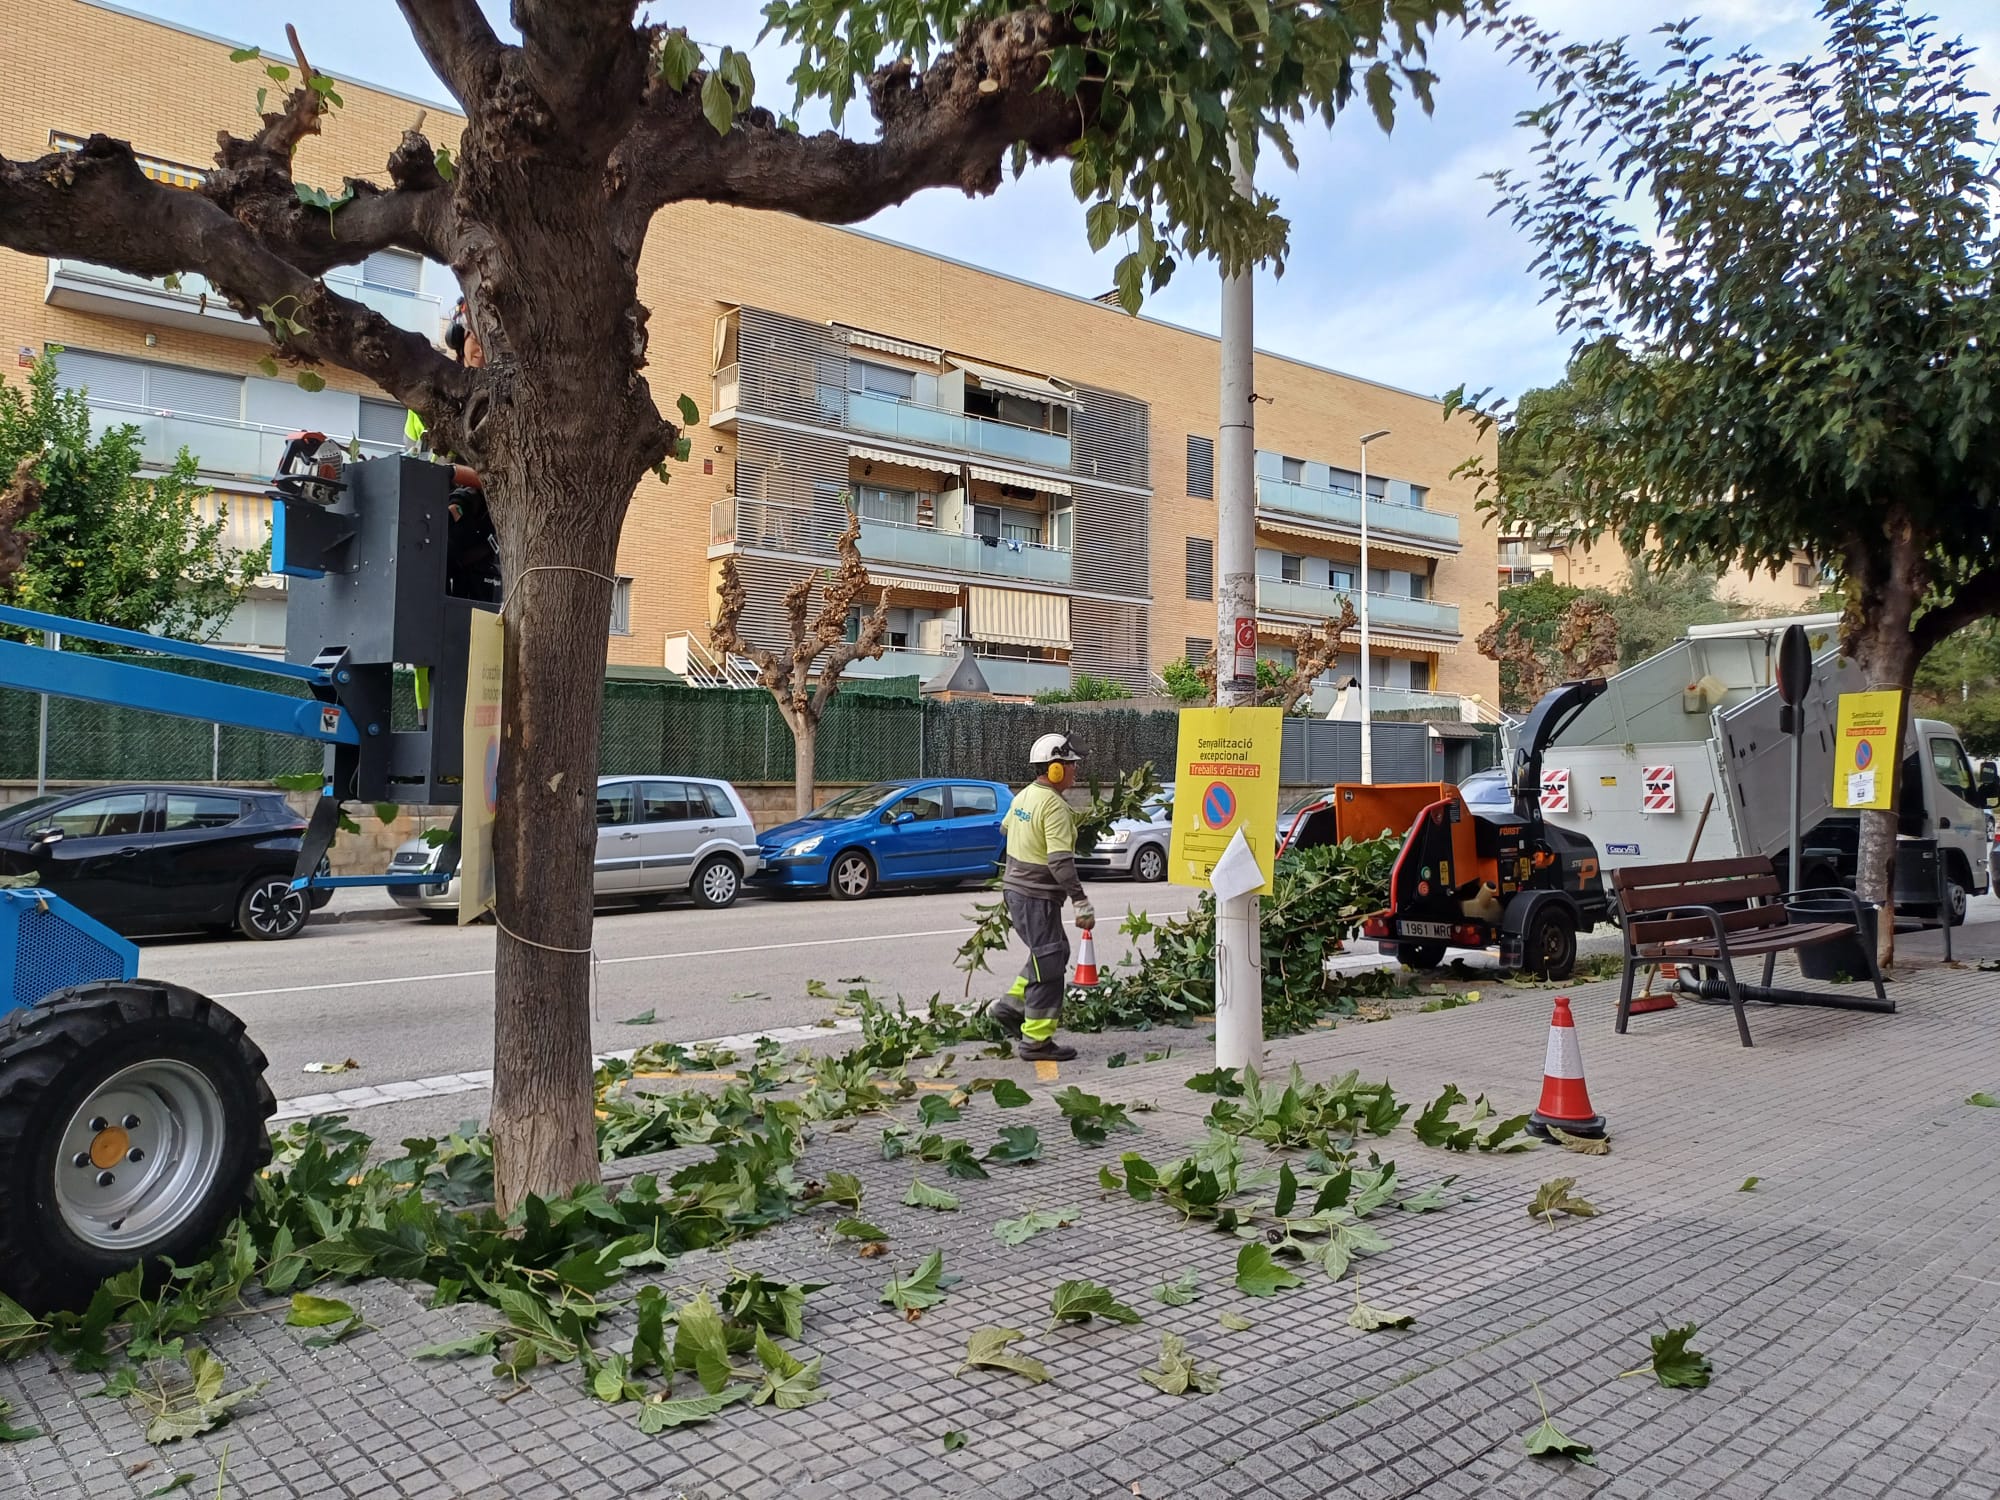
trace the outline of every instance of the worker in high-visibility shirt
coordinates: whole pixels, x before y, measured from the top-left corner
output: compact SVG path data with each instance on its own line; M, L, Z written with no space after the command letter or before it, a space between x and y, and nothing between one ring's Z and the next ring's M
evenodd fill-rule
M1076 783L1082 759L1065 734L1042 735L1034 744L1029 758L1037 778L1013 799L1005 819L1007 846L1003 883L1004 900L1015 931L1030 950L1028 960L1005 998L993 1004L989 1013L1015 1042L1016 1057L1032 1061L1073 1059L1076 1050L1054 1040L1067 981L1070 947L1062 918L1065 899L1074 903L1076 925L1086 932L1095 926L1095 913L1078 876L1075 858L1077 826L1075 814L1061 795L1064 788Z

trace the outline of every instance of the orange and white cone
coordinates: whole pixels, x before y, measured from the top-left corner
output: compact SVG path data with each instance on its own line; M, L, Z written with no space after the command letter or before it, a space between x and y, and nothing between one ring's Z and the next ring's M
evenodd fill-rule
M1629 1013L1634 1015L1654 1013L1678 1008L1672 992L1678 984L1678 966L1668 960L1657 965L1657 981L1664 986L1664 991L1656 995L1653 991L1654 978L1649 978L1645 993L1631 1001Z
M1098 966L1095 958L1092 932L1086 929L1080 931L1077 957L1072 984L1078 987L1089 987L1098 984Z
M1546 1053L1544 1083L1539 1107L1530 1115L1527 1132L1548 1141L1552 1128L1559 1128L1566 1134L1582 1138L1601 1139L1606 1133L1606 1121L1594 1111L1587 1093L1580 1048L1568 998L1556 996Z

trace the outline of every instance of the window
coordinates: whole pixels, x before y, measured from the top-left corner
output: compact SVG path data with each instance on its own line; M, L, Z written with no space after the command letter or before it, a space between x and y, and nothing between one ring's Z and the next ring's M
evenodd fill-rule
M1304 460L1287 456L1281 458L1281 477L1285 482L1295 484L1304 484Z
M1191 600L1212 600L1214 596L1214 543L1208 538L1188 537L1186 541L1187 598Z
M1934 767L1939 785L1967 802L1976 802L1973 773L1957 740L1937 736L1929 742Z
M615 580L611 601L609 631L615 635L628 635L632 634L630 615L632 578L621 576Z
M234 422L242 418L244 379L211 371L149 363L65 348L57 354L57 378L65 389L86 390L93 400L159 412L214 418Z
M952 816L958 818L995 815L998 811L997 797L993 787L957 784L951 788Z
M873 486L860 486L858 490L858 510L863 519L908 526L916 524L918 509L918 494L910 491Z
M1795 585L1802 588L1813 587L1818 581L1818 571L1814 564L1807 562L1798 562L1793 565Z
M696 805L690 805L689 786L680 782L646 781L642 787L640 821L646 823L680 822L705 813L705 797Z
M60 829L66 838L118 837L138 835L143 831L147 795L141 792L117 794L94 798L74 805L57 814L44 825Z
M1000 513L1000 534L1005 541L1033 544L1039 544L1042 538L1042 517L1040 513L1005 506Z
M423 257L410 252L394 249L383 249L370 253L361 265L361 278L366 285L415 295L421 287Z
M850 361L848 387L851 391L903 401L912 400L915 392L915 375L912 371L857 360Z
M221 795L171 794L166 798L166 817L163 829L168 832L195 829L208 829L225 827L237 821L243 812L240 799Z
M1356 575L1352 568L1343 568L1336 566L1330 570L1331 586L1336 589L1351 590L1355 587Z
M1409 596L1413 599L1425 599L1429 597L1429 580L1425 575L1412 572L1409 576Z
M892 809L892 814L899 818L906 814L913 816L916 822L928 822L944 820L946 816L945 803L945 790L941 787L930 787L913 792L896 802Z
M1423 661L1412 661L1409 668L1410 686L1412 690L1428 692L1432 687L1430 663Z
M1280 577L1282 581L1297 583L1302 581L1302 569L1303 559L1300 555L1280 555Z
M737 820L740 816L731 799L729 792L722 786L714 784L689 783L688 787L691 807L695 816L701 816L701 805L705 803L707 817L726 820Z
M639 821L636 783L625 782L602 786L597 791L597 822L600 827L621 827L633 825Z
M365 398L360 403L357 438L365 444L380 444L400 449L405 443L406 409L397 403Z
M1057 550L1070 551L1073 545L1075 511L1073 504L1065 502L1051 512L1050 518L1051 532L1048 543Z
M1207 437L1189 434L1187 438L1187 494L1192 498L1214 499L1214 441Z
M1209 659L1215 643L1210 639L1203 637L1184 638L1185 658L1191 665L1198 666Z

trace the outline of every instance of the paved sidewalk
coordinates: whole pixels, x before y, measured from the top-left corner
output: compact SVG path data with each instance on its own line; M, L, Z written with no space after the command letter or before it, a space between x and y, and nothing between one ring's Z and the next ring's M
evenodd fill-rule
M1095 1173L1129 1148L1160 1162L1200 1135L1208 1099L1181 1086L1207 1059L1190 1032L1130 1038L1130 1055L1173 1041L1171 1060L1111 1070L1071 1064L1022 1111L976 1101L948 1132L984 1148L999 1124L1036 1123L1048 1158L951 1187L964 1201L952 1215L901 1207L911 1163L880 1161L876 1124L820 1133L805 1167L856 1171L867 1185L866 1216L890 1230L892 1257L865 1261L821 1241L817 1215L734 1247L735 1266L831 1284L809 1300L804 1345L824 1355L829 1399L794 1413L736 1407L708 1425L643 1437L631 1412L590 1401L572 1366L537 1372L529 1389L503 1403L483 1360L419 1365L408 1351L486 1324L480 1309L427 1310L427 1290L377 1280L351 1292L375 1328L315 1356L273 1317L242 1319L208 1335L233 1378L271 1382L230 1427L166 1450L149 1450L127 1405L88 1398L99 1382L38 1356L0 1368L0 1396L51 1437L0 1447L0 1496L139 1496L186 1469L206 1496L227 1443L226 1494L253 1497L576 1497L1049 1497L1489 1497L1993 1497L2000 1479L2000 1111L1962 1103L1974 1089L2000 1093L2000 975L1932 964L1895 983L1898 1016L1754 1008L1755 1049L1739 1048L1727 1010L1687 1004L1612 1035L1613 984L1573 990L1592 1097L1614 1129L1613 1155L1458 1156L1421 1146L1404 1128L1378 1145L1414 1187L1455 1176L1444 1212L1375 1216L1393 1248L1356 1263L1367 1301L1417 1315L1411 1330L1362 1334L1345 1325L1356 1291L1308 1266L1303 1289L1252 1300L1232 1285L1237 1240L1098 1188ZM1421 1105L1449 1081L1514 1113L1536 1102L1549 994L1491 984L1471 1007L1288 1038L1270 1050L1318 1079L1354 1066ZM1090 1150L1069 1139L1049 1096L1070 1081L1114 1099L1155 1102L1139 1133ZM1647 1361L1647 1334L1691 1320L1716 1372L1711 1388L1691 1393L1617 1375ZM1071 1276L1101 1281L1146 1315L1142 1325L1043 1328L1051 1288ZM953 1376L972 1329L1018 1326L1053 1378L1041 1387L991 1370ZM907 1269L932 1247L963 1280L915 1325L875 1301L892 1265ZM1168 1398L1137 1379L1169 1330L1225 1375L1219 1396ZM1538 1420L1532 1380L1567 1434L1597 1447L1596 1469L1528 1458L1520 1444ZM1549 1225L1524 1211L1538 1183L1571 1175L1602 1216ZM1009 1250L990 1234L998 1219L1074 1203L1079 1222ZM1172 1309L1147 1294L1188 1267L1200 1275L1201 1299ZM679 1288L728 1274L722 1257L688 1257L664 1283ZM1007 1069L960 1055L958 1078ZM1219 1326L1224 1310L1252 1320L1247 1333Z

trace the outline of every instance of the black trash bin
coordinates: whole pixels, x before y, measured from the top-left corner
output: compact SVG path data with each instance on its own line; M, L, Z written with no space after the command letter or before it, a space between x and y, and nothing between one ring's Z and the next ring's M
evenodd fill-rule
M1862 902L1860 925L1854 934L1797 950L1797 957L1802 975L1809 979L1844 982L1868 980L1871 973L1869 958L1876 944L1878 908L1873 903ZM1794 923L1841 922L1855 922L1855 906L1847 900L1830 897L1809 897L1788 902Z

